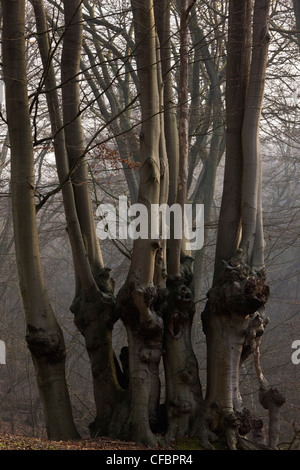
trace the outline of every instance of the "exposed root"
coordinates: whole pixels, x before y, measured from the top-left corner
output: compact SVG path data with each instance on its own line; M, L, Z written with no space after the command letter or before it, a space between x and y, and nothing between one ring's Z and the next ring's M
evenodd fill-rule
M195 419L193 427L191 431L191 437L197 436L201 442L201 446L206 450L215 450L213 443L216 443L218 441L218 437L216 433L215 433L210 429L209 422L206 411L204 411Z
M258 338L256 342L256 347L254 356L254 360L256 372L260 384L259 395L259 400L264 409L268 410L269 414L269 442L268 444L271 448L276 449L278 448L279 439L280 421L280 410L282 406L285 402L285 397L276 387L270 386L263 374L262 368L260 362L260 342L261 338Z
M250 440L243 436L238 436L237 439L238 444L237 447L238 450L272 450L274 449L266 445L256 443L256 442Z

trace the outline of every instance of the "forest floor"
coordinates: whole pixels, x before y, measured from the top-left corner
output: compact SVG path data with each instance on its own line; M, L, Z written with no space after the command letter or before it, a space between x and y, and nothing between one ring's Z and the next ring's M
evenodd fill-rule
M45 450L50 451L85 451L155 451L155 453L162 451L195 451L204 450L198 438L185 437L180 439L172 445L168 446L159 446L154 449L134 442L129 442L113 439L107 437L89 438L70 441L52 441L45 438L29 437L14 434L0 433L0 450L19 451L41 451ZM215 450L226 450L226 446L219 446L215 445ZM283 446L280 450L285 450Z
M89 450L87 451L96 450L96 451L103 450L150 450L149 448L135 443L136 442L127 442L111 439L106 437L102 437L91 439L81 439L77 441L52 441L42 438L27 437L10 434L0 434L0 450L14 450L12 451L20 450L24 451L25 450L55 450L53 451L62 450ZM171 450L175 447L158 447L158 450Z

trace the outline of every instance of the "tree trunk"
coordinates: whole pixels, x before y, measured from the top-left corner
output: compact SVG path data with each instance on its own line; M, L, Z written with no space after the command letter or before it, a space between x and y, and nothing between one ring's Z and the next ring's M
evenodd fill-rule
M259 239L263 234L261 229L258 234L256 229L259 229L261 209L261 189L262 181L261 174L262 170L259 137L259 132L260 118L264 94L265 74L269 41L269 37L267 24L268 22L270 1L262 0L256 0L254 9L253 26L253 40L251 64L249 82L245 104L242 133L243 167L242 194L241 203L242 229L242 238L240 243L240 247L243 251L246 261L253 266L253 259L256 255L254 251L255 242L259 250L263 242ZM264 262L263 253L259 255L260 261L259 269L263 268Z
M25 1L12 2L4 0L2 2L3 16L3 69L6 88L6 101L7 117L11 147L11 177L12 199L15 245L20 287L25 313L27 328L26 340L32 355L36 373L38 386L44 409L48 438L56 440L65 440L79 438L72 416L71 406L65 378L65 346L62 332L54 316L48 297L44 282L40 259L39 244L36 220L33 157L33 148L30 122L25 59L25 40L24 25Z
M252 0L244 1L234 0L229 3L229 22L226 79L226 153L224 183L220 215L219 218L216 257L215 280L217 279L219 270L222 269L222 261L233 257L239 245L241 233L241 197L242 167L243 163L242 154L242 131L245 102L250 70L251 40L251 22Z
M170 106L173 101L170 79L170 39L168 35L170 31L170 22L168 2L162 2L156 5L156 15L162 55L162 67L165 72L164 79L167 92L165 99L165 123L170 132L172 128L172 145L167 145L170 171L169 205L176 203L181 208L182 220L175 223L182 223L182 231L181 238L176 239L171 231L174 225L170 224L170 238L168 246L168 277L167 281L168 301L164 316L164 363L166 382L166 401L168 428L166 436L166 441L171 441L191 431L194 417L202 397L200 383L198 377L198 366L191 342L191 330L195 308L193 300L193 282L192 260L186 253L183 228L184 224L184 212L187 195L187 180L189 147L188 124L189 119L188 90L188 56L189 40L188 21L189 15L188 2L183 0L181 8L181 38L179 100L180 108L178 145L174 146L178 132L175 120L174 109ZM170 135L166 133L166 142Z
M177 109L174 97L173 88L172 66L171 59L171 41L170 18L170 2L167 0L154 0L155 12L155 18L160 47L161 67L164 89L164 101L163 105L164 113L164 124L166 147L169 164L169 192L168 201L169 205L176 203L177 195L178 184L177 184L179 164L179 141L177 119L176 113Z
M113 296L114 282L111 278L108 269L104 267L101 252L96 233L88 182L87 164L84 153L85 143L80 112L80 89L79 84L80 62L82 42L82 23L81 0L72 2L64 1L65 29L63 39L63 47L61 63L63 121L65 140L69 166L72 171L71 179L74 195L76 211L81 231L81 241L76 245L73 253L76 279L76 290L71 310L75 316L75 322L84 337L91 364L94 386L94 393L97 413L95 421L91 424L90 429L92 435L107 434L114 410L115 402L121 403L121 389L117 380L112 343L112 332L113 326L117 319L115 315L115 300ZM83 244L85 248L85 261L81 263L77 255ZM72 239L72 231L68 234Z
M257 339L263 332L266 322L264 309L269 296L269 289L265 282L265 275L263 255L263 235L261 207L261 166L259 148L259 123L262 104L268 42L268 15L270 3L268 0L256 0L253 15L253 33L251 66L249 60L249 48L251 8L250 3L232 0L230 4L226 97L227 101L227 142L224 186L216 252L216 260L213 285L208 294L208 301L202 316L204 329L207 340L207 403L210 408L212 425L214 430L225 434L229 448L235 449L242 443L240 436L249 432L251 425L249 414L243 407L239 389L239 372L241 363L254 349Z
M159 239L152 238L149 231L147 239L137 238L134 242L131 266L125 283L119 292L117 298L117 306L128 333L130 381L129 385L131 402L131 410L127 426L127 434L131 439L153 446L157 444L157 439L152 430L157 418L156 413L159 403L159 364L162 352L162 338L163 324L161 316L161 309L165 301L165 291L158 288L155 284L156 265L157 255L161 248ZM159 204L161 171L160 166L160 138L161 134L160 117L160 95L158 85L158 78L156 45L157 41L154 18L153 1L149 0L138 1L132 0L132 7L134 18L135 35L137 47L137 63L140 86L140 97L142 117L140 140L141 167L138 203L145 208L146 214L142 222L147 225L150 230L151 226L158 228L158 213L151 218L151 208L153 204Z

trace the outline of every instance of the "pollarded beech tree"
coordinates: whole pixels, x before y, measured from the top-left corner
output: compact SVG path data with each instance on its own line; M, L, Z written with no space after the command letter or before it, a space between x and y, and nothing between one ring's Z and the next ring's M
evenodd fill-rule
M88 185L87 163L84 152L85 142L80 113L80 93L78 78L82 45L82 17L81 2L65 2L64 9L65 28L62 37L63 44L61 62L62 94L61 102L59 99L45 12L42 0L32 0L36 19L38 43L44 71L44 80L56 161L56 166L61 187L67 224L67 230L72 250L76 283L73 303L70 308L74 315L76 325L84 337L90 360L94 385L96 412L95 422L91 424L91 433L107 434L113 410L113 404L119 400L118 396L121 392L116 373L111 339L113 325L116 320L113 295L114 283L110 277L109 270L104 267L96 231Z
M181 224L182 232L180 238L176 237L170 221L170 240L150 238L135 240L131 264L127 278L117 297L117 308L127 330L129 345L129 361L130 377L129 386L131 409L126 426L130 437L153 446L158 440L153 433L157 427L160 392L159 363L163 356L166 384L166 399L165 403L167 423L166 441L173 440L190 432L198 412L203 403L196 359L191 342L191 327L195 309L193 300L191 258L186 250L183 235L183 219L175 222ZM140 84L140 97L142 120L140 139L141 166L138 202L145 207L148 215L147 223L149 228L159 226L158 214L152 214L151 206L155 204L176 203L183 217L187 193L188 147L188 82L189 14L194 2L181 1L180 97L180 125L178 130L175 121L171 83L169 34L170 28L170 6L168 1L156 2L148 0L138 2L134 0L132 6L134 21L138 73Z
M189 79L188 70L190 27L204 40L194 21L189 24L196 2L184 0L176 2L180 9L180 42L179 117L175 114L171 67L170 1L166 0L131 0L134 34L134 42L130 37L131 63L136 63L141 117L139 186L132 191L139 204L141 221L147 225L148 237L134 239L129 270L124 284L115 297L114 283L104 266L96 234L89 189L85 142L80 105L80 79L89 72L82 67L81 55L83 48L93 68L95 59L83 37L82 0L62 1L64 23L57 35L63 51L60 58L61 83L57 83L53 63L59 48L52 49L43 0L31 0L35 15L38 45L42 64L42 88L46 97L57 170L65 210L67 230L72 250L76 285L71 309L77 326L84 337L93 375L96 417L90 428L92 435L107 435L155 446L159 443L155 432L160 428L160 363L163 358L166 385L165 412L167 442L184 435L199 436L208 448L212 434L225 437L229 449L249 446L242 436L251 430L251 418L243 406L239 390L239 371L242 363L253 351L260 385L260 401L270 414L270 447L276 447L278 435L278 412L284 398L268 384L262 373L259 360L259 345L266 322L265 307L269 295L264 264L261 157L259 147L259 131L268 47L268 19L270 0L229 0L228 55L226 70L226 161L213 282L202 318L207 341L207 397L202 396L197 360L192 347L191 330L195 308L193 282L193 262L182 235L176 239L171 222L171 238L167 241L162 237L163 213L152 211L153 205L177 203L182 210L187 199L189 143L188 90ZM29 334L28 341L38 373L38 381L45 406L47 420L53 428L49 434L51 438L76 437L64 377L64 348L62 336L48 302L40 270L37 235L35 221L32 145L26 84L24 40L24 1L9 2L2 0L4 20L4 72L6 85L7 113L12 155L12 181L16 250ZM118 365L112 349L112 328L118 317L124 322L128 338L129 384L118 382ZM204 41L203 56L214 90L218 75ZM91 15L91 34L97 36L91 4L83 2ZM215 131L213 142L222 148L222 139ZM57 382L53 378L53 368L62 375ZM55 389L44 387L39 375ZM219 93L213 105L217 108L222 98ZM109 86L99 75L98 85ZM103 109L105 101L98 100L99 110ZM215 127L221 124L214 111ZM96 99L98 90L90 85ZM55 387L58 383L62 387L57 393Z
M26 338L36 372L37 382L44 410L48 438L56 440L80 438L74 424L65 375L65 357L66 353L62 331L55 317L49 301L41 266L38 235L36 219L33 154L33 143L29 111L25 54L25 0L12 1L1 1L3 17L3 71L6 90L6 102L7 118L10 141L11 161L11 182L14 238L20 289L24 307L27 333Z
M273 420L271 409L277 414L285 399L278 391L269 386L259 366L259 345L266 323L265 308L269 295L264 262L264 247L262 213L262 171L259 138L259 128L264 92L265 73L269 40L268 24L270 0L255 0L253 10L251 1L231 0L229 11L226 92L227 145L223 195L219 223L213 284L208 293L208 300L202 316L207 343L207 391L206 402L210 412L210 425L213 430L225 434L229 449L234 449L246 443L240 437L251 429L251 418L244 408L239 390L239 370L245 359L253 352L255 353L260 389L261 404L270 411L270 446L276 447L278 437L277 418ZM274 421L275 429L271 425Z
M130 381L129 385L131 409L127 424L129 435L136 440L156 446L156 438L151 429L150 423L155 421L159 394L159 365L162 353L163 337L163 323L161 312L166 300L166 288L160 281L164 281L164 273L157 273L157 270L164 269L164 263L156 262L164 259L163 248L157 239L153 239L150 234L151 229L159 226L157 214L151 217L151 205L160 203L161 161L160 144L164 142L163 129L161 125L160 110L159 70L157 56L157 39L153 4L153 0L131 1L135 30L136 56L140 85L140 97L142 120L140 140L141 165L138 203L145 207L146 215L144 222L148 227L148 237L135 239L130 268L125 283L118 293L117 300L117 308L121 318L125 325L128 337Z
M183 231L179 240L172 231L168 245L167 282L168 300L164 313L164 361L166 384L166 407L168 427L165 440L172 441L192 431L196 416L201 412L203 403L201 387L198 375L198 363L192 346L191 331L195 311L193 281L193 260L187 247ZM179 110L178 129L171 131L172 119L168 124L170 139L174 143L167 146L169 163L173 173L170 179L169 206L174 202L181 208L182 219L181 223L184 227L185 205L187 198L188 164L189 146L189 56L190 38L189 23L190 13L195 3L182 0L180 4L180 67L179 90ZM157 13L157 21L161 44L165 47L168 42L166 35L170 28L170 18L168 14L168 2L161 2ZM171 93L168 84L169 78L165 78L168 91L166 107L168 111L165 120L172 118L171 110L168 110L172 101ZM165 55L165 68L171 62L166 48ZM178 145L176 151L173 147L177 139ZM178 139L174 138L178 132Z

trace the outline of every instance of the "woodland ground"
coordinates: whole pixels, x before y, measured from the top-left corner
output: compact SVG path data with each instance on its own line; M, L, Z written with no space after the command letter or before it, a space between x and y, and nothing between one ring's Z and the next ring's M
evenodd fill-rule
M133 442L126 442L103 437L91 439L83 439L76 441L51 441L46 439L27 437L10 434L0 434L0 450L39 450L89 450L87 451L95 450L149 450L149 448L142 445L139 445ZM157 450L173 450L175 447L165 447L161 446Z
M79 451L83 450L90 451L146 451L144 450L153 451L193 451L204 450L198 438L191 438L187 437L179 440L173 444L168 446L161 445L153 449L134 442L129 442L103 437L82 439L71 441L52 441L45 438L28 437L20 435L4 433L0 433L0 450L4 450L15 451L19 450L24 451L40 451L44 450L49 451L73 451L71 450ZM226 446L219 443L213 447L217 450L226 450ZM282 445L278 449L288 451L291 447ZM259 450L273 450L269 448ZM269 457L272 454L268 453Z

